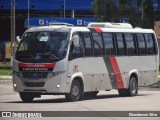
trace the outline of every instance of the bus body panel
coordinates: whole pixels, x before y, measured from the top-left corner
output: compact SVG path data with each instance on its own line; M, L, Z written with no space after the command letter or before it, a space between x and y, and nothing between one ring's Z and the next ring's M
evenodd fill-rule
M34 93L37 89L37 91L42 91L48 93L65 93L66 91L66 74L67 66L66 62L67 64L67 59L63 59L63 60L56 62L55 66L52 72L47 72L47 77L45 78L40 78L33 80L33 78L23 78L23 74L22 73L24 72L19 71L19 68L18 67L13 70L13 71L17 71L18 75L13 74L13 84L17 84L16 88L15 86L14 89L16 91L21 92L25 91L24 92L29 90L31 92L33 91ZM45 83L43 87L27 87L24 82L43 82ZM17 67L18 65L18 61L14 60L14 63ZM44 63L36 63L39 64L46 64ZM34 63L35 65L37 64L35 63ZM34 71L29 71L32 72ZM28 64L30 64L29 62Z
M93 57L89 58L79 58L69 61L69 67L68 72L71 74L73 74L77 72L81 72L83 73L84 81L83 79L84 85L84 92L94 91L101 90L107 90L112 88L111 86L111 82L109 78L108 72L105 65L104 61L102 57L92 58Z
M117 61L118 62L121 73L127 73L127 74L133 69L137 69L139 74L138 75L139 79L138 80L139 86L144 86L149 85L157 81L157 71L156 67L157 69L156 59L155 55L151 56L136 56L120 57L116 57ZM130 76L129 74L127 79L129 80ZM142 63L143 61L143 65ZM125 81L124 83L126 83Z

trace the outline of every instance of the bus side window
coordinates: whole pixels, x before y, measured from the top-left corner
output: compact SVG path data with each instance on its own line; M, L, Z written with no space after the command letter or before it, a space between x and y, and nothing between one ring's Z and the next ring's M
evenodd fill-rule
M117 55L125 55L125 51L124 44L123 37L121 33L116 33L115 36L116 34L117 47L118 47L117 51Z
M70 47L69 60L76 59L74 58L79 58L84 56L83 45L82 46L82 41L78 35L74 35L72 39L73 39L73 40Z
M85 46L85 56L93 56L93 52L92 45L91 38L89 33L83 33L84 40Z
M152 38L154 46L154 54L157 54L158 52L158 47L157 49L158 45L157 47L157 42L154 34L152 34Z
M145 55L146 53L145 40L143 34L138 33L137 35L136 33L138 44L139 54L141 55Z
M94 56L100 56L104 55L103 45L101 33L92 33L94 45Z
M113 38L112 33L102 33L104 43L105 53L107 55L115 55L114 47L113 42Z
M145 34L145 38L147 46L147 53L150 54L154 54L154 42L152 36L152 34Z
M136 53L135 45L134 40L133 34L127 33L124 34L125 38L126 46L127 50L127 54L130 55L135 55Z

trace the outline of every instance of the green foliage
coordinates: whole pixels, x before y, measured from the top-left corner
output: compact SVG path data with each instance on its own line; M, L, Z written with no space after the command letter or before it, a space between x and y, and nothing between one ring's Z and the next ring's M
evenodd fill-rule
M156 17L156 13L155 13L153 5L152 0L144 0L143 6L141 0L135 0L131 1L134 2L136 6L137 10L131 5L130 0L119 0L119 3L117 7L114 3L114 0L95 0L92 4L92 10L94 14L94 17L98 19L98 21L106 22L104 21L111 22L120 22L120 19L123 18L127 18L129 19L129 23L131 23L133 27L154 28L154 22ZM143 9L143 21L142 18L142 7Z
M0 75L11 75L12 74L12 70L10 69L0 69Z
M127 3L127 1L123 2L120 1L119 5L118 6L119 19L122 18L128 18L129 19L129 23L133 24L131 25L135 27L138 26L139 26L139 18L138 20L139 16L139 13L129 4L129 0Z
M10 62L0 62L0 67L6 67L10 66Z
M154 26L155 14L153 5L151 0L146 0L144 3L144 14L143 23L143 27L148 28L153 28Z
M93 7L92 11L93 11L95 16L93 17L100 19L100 21L109 21L109 22L113 21L116 17L117 13L117 9L114 3L114 0L95 0L92 4L92 9Z

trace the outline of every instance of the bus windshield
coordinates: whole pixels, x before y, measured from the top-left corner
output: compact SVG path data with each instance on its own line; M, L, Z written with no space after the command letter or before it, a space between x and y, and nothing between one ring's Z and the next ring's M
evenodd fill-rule
M61 59L65 57L67 50L67 46L69 35L69 33L67 32L61 32L45 31L41 31L39 32L28 32L24 34L18 47L16 53L16 58L18 61L25 62L29 62L31 59L32 63L34 61L38 62L39 61L43 62L56 61ZM28 59L28 61L25 60Z

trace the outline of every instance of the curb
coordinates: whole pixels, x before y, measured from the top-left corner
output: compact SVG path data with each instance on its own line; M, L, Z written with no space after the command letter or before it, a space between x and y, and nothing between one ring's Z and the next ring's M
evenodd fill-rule
M0 83L3 83L12 82L12 80L0 80Z
M12 76L0 76L0 79L9 79L10 80L11 79L12 81Z

